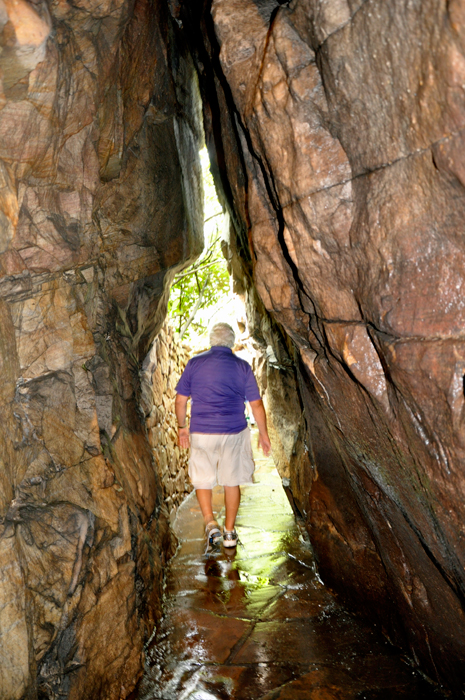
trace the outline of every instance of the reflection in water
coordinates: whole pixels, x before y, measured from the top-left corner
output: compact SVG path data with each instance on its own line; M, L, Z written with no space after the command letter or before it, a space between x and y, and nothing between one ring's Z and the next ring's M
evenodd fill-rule
M220 544L204 556L202 519L194 496L189 497L180 510L175 529L182 543L170 567L166 583L166 614L147 652L147 670L139 691L139 700L261 700L309 698L313 700L379 699L431 700L440 696L399 659L398 654L378 634L343 610L318 579L310 549L302 537L271 460L259 457L255 484L245 486L236 527L243 545L234 550L223 550ZM214 496L217 510L222 507L221 489L215 489Z
M240 570L234 566L234 561L237 551L225 549L223 554L220 544L217 552L213 552L206 560L205 565L205 574L207 578L207 588L210 592L214 593L217 598L222 601L226 609L232 606L238 608L247 604L246 597L247 597L246 588L237 583L241 581Z

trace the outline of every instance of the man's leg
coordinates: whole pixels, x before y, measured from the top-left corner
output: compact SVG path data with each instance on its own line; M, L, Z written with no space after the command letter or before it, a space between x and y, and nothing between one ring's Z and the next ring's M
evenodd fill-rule
M226 530L230 531L234 530L235 521L240 503L241 494L239 486L224 486L225 505L226 513L225 521L224 525Z
M215 520L212 510L212 489L196 489L196 495L201 509L205 524L206 525Z

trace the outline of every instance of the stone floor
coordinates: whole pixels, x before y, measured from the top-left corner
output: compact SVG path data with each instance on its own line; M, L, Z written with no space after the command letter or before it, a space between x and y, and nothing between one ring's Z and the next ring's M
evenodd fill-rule
M272 460L257 456L256 484L244 486L237 527L242 544L234 551L223 551L222 546L205 554L201 515L193 493L181 507L175 525L181 545L167 573L165 616L148 649L146 673L139 690L139 700L347 700L355 698L362 700L430 700L444 698L407 665L400 656L377 632L348 613L319 581L309 547L301 536ZM217 512L222 510L222 492L215 488L214 496Z

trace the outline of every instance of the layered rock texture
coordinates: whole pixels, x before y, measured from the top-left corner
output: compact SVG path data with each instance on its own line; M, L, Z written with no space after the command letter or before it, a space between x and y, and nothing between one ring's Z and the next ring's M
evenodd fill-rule
M0 0L0 480L0 698L119 698L131 693L140 670L143 641L157 616L163 561L172 546L167 519L184 491L165 455L176 455L173 437L164 424L171 384L158 376L152 395L141 384L141 365L162 322L172 272L200 252L202 211L197 151L202 140L197 87L199 77L206 135L219 190L231 217L232 264L238 283L247 290L251 326L268 359L263 369L280 469L289 480L296 509L305 517L324 580L375 620L433 678L464 695L465 640L464 453L465 322L463 225L465 210L465 1L455 0L219 0L52 1ZM167 336L143 368L154 376L167 359Z
M212 4L190 3L179 13L195 53L201 81L208 146L215 165L216 181L233 220L232 247L243 261L239 276L247 287L256 336L276 357L267 380L274 396L286 396L297 384L299 400L290 404L288 433L279 446L295 498L305 516L324 579L367 613L432 677L463 695L465 659L465 520L464 283L465 145L465 3L460 0L325 0L213 0ZM292 447L292 433L297 446L305 410L307 452ZM280 410L281 431L286 429L286 411Z
M0 697L4 700L43 698L124 698L132 691L141 670L143 644L159 613L163 564L172 546L166 505L140 405L140 367L165 314L167 286L175 269L198 253L202 246L202 202L198 153L202 138L194 67L164 2L113 0L104 3L0 1L0 481Z

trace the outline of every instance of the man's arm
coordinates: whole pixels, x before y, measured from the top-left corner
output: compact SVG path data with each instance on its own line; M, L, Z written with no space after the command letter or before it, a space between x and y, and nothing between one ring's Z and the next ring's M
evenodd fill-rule
M254 401L249 401L259 432L258 444L262 449L266 457L270 454L271 445L268 434L265 410L262 399L259 399Z
M186 422L187 407L188 397L180 394L176 394L175 403L175 410L178 426L178 443L181 448L189 448L189 431Z

